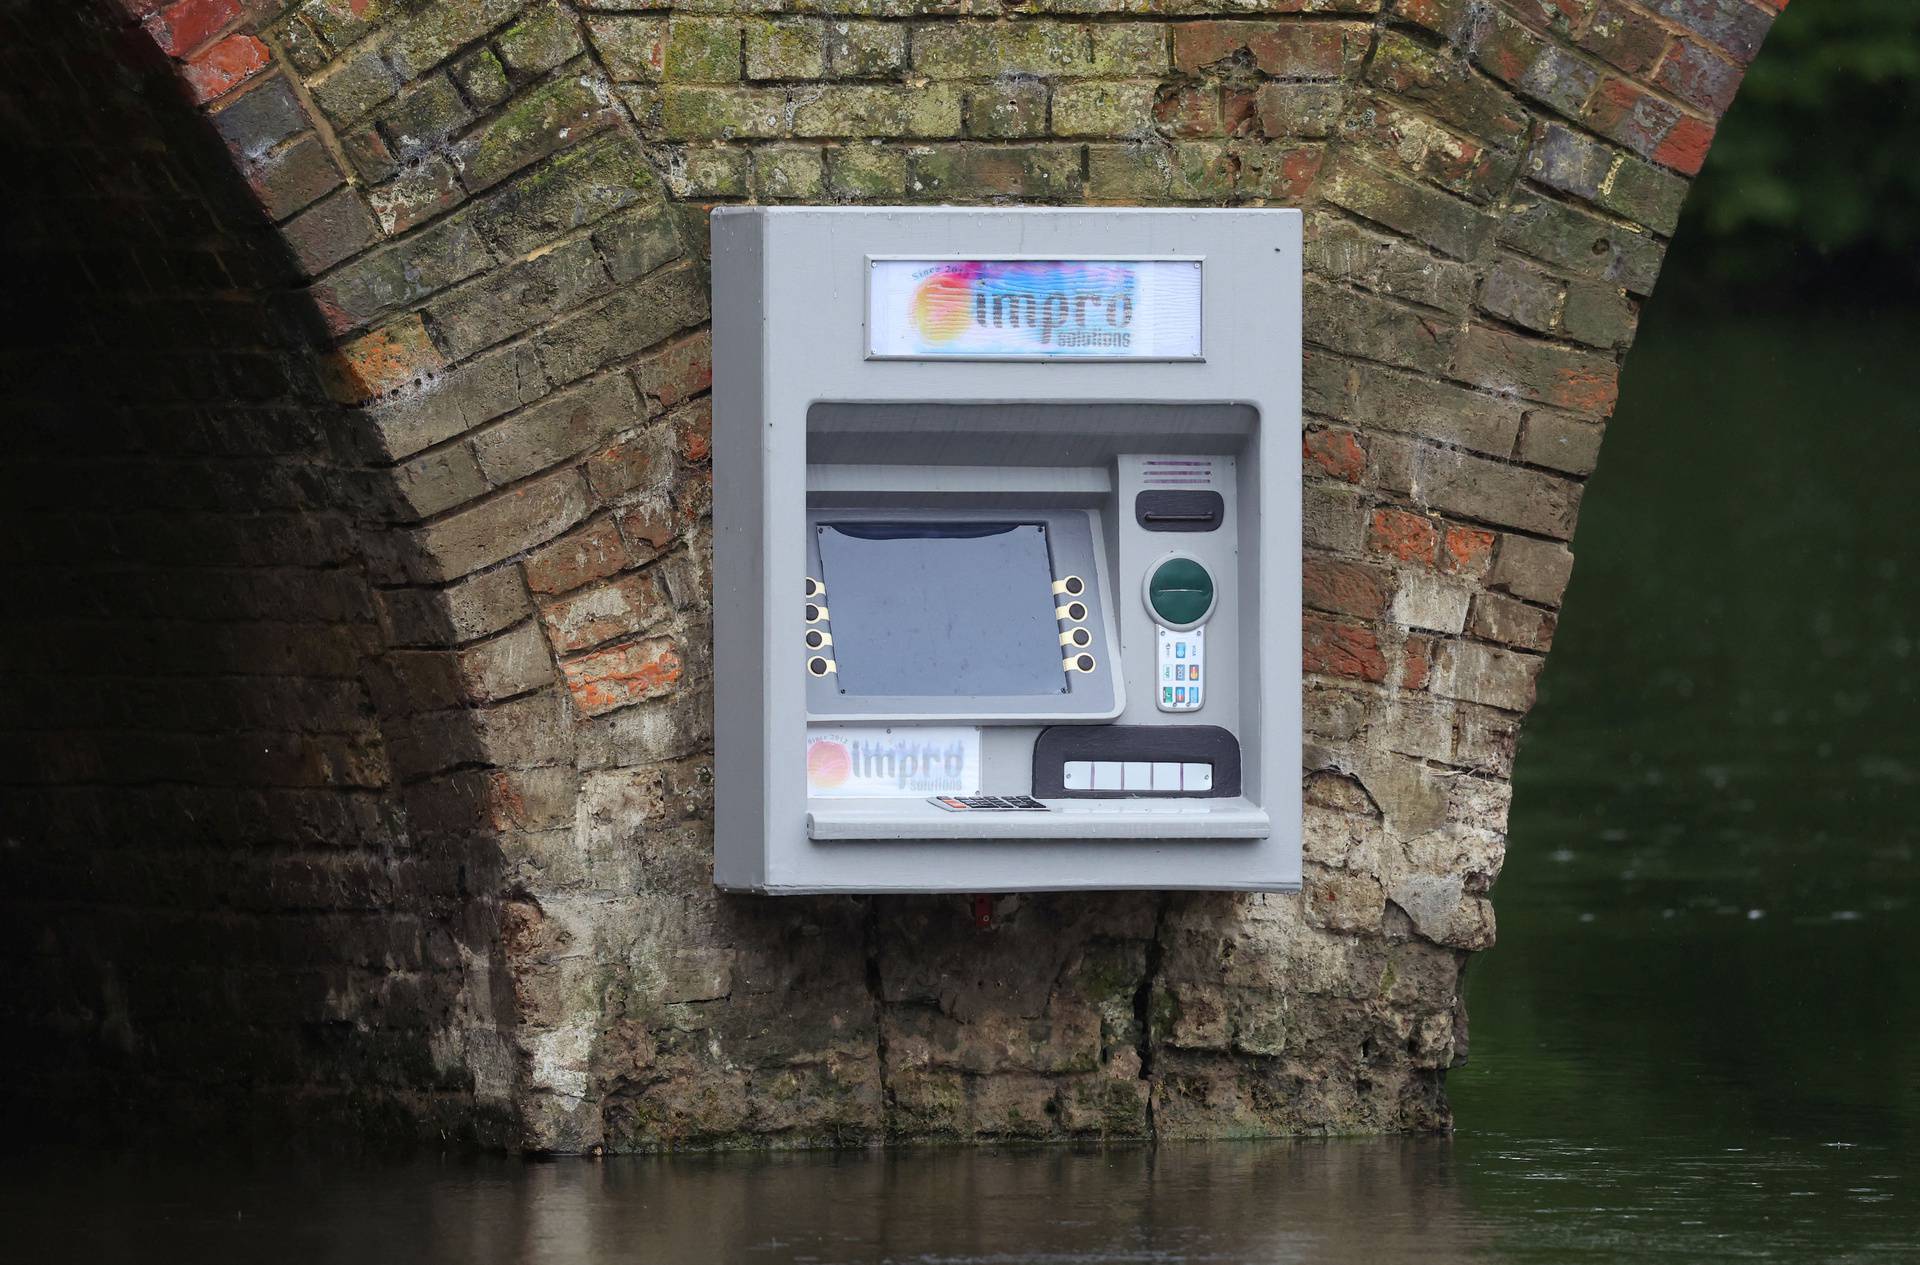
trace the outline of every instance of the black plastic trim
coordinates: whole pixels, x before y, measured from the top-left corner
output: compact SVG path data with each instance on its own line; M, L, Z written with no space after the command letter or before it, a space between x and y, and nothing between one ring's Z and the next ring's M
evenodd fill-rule
M1212 791L1198 795L1179 791L1179 798L1238 797L1241 793L1241 756L1237 738L1223 727L1200 725L1064 725L1045 728L1036 738L1033 757L1033 796L1040 798L1075 798L1108 799L1172 797L1174 793L1127 791L1068 791L1064 785L1064 766L1068 761L1209 762L1214 766Z

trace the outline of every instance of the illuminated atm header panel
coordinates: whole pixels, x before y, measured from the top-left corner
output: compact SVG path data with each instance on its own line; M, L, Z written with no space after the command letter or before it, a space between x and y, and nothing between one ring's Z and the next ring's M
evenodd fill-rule
M767 892L1048 890L1082 888L1287 890L1299 884L1299 214L1291 211L727 208L714 213L716 880L723 887Z

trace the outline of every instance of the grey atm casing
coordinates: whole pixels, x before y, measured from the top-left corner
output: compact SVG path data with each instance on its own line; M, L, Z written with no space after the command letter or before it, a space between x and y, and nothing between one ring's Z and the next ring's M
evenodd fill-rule
M1294 890L1300 882L1300 316L1301 218L1295 210L882 208L717 208L712 215L714 318L714 578L717 885L759 892L987 892L1086 889ZM864 514L1001 516L1026 522L1082 515L1099 597L1089 621L1105 680L1042 716L933 700L894 700L878 714L842 704L805 671L802 580L819 558L808 542L820 521ZM866 278L875 258L994 260L1202 259L1202 358L1195 360L884 359L868 356ZM922 799L810 800L805 762L811 698L813 724L981 724L985 794L1028 794L1037 739L1048 726L1117 724L1223 726L1238 740L1238 794L1164 799L1112 796L1061 801L1048 813L945 812ZM1203 558L1220 592L1207 628L1210 690L1202 711L1178 716L1155 711L1155 624L1142 599L1142 561L1179 552ZM1225 497L1227 522L1209 532L1148 532L1134 517L1143 455L1195 464Z

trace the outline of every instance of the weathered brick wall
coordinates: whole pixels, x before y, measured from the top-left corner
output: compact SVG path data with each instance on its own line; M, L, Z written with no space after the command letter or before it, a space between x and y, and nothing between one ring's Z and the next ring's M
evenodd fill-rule
M361 555L360 524L382 516L384 478L367 470L357 416L328 400L314 377L313 331L276 241L234 178L228 154L179 103L170 65L82 8L0 3L1 328L0 605L0 1007L9 1035L4 1114L18 1125L53 1116L60 1135L186 1120L213 1128L403 1119L505 1141L512 1068L489 982L500 936L467 887L494 881L463 835L449 848L409 822L381 725L377 609Z
M1423 1128L1444 1125L1443 1070L1465 1051L1460 972L1490 942L1515 734L1550 642L1579 502L1631 337L1692 174L1781 0L696 0L172 0L114 0L171 58L289 253L351 451L369 454L368 510L348 513L378 618L361 663L407 828L470 860L469 921L492 928L512 997L489 1013L515 1057L510 1089L524 1144L546 1147L774 1144L936 1136L1128 1136ZM1010 896L981 934L960 900L752 900L711 889L705 206L738 201L1276 203L1307 208L1307 889L1301 897Z

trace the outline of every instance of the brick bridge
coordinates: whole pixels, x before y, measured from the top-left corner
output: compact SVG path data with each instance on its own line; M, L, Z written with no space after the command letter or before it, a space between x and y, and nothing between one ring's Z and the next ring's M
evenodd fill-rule
M1516 734L1553 635L1576 515L1628 348L1692 176L1782 0L137 0L0 0L6 303L3 693L4 1005L18 1108L75 1119L344 1126L549 1150L839 1143L918 1138L1203 1136L1444 1128L1444 1071L1467 1047L1459 981L1471 954L1490 945ZM725 898L711 888L707 208L739 201L1298 205L1307 209L1307 881L1304 896L1008 896L983 934L960 899Z

